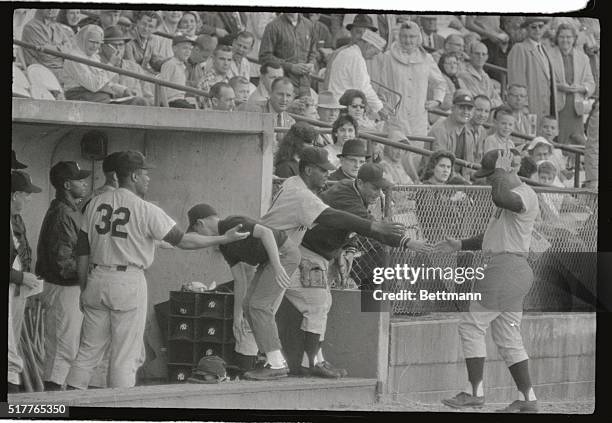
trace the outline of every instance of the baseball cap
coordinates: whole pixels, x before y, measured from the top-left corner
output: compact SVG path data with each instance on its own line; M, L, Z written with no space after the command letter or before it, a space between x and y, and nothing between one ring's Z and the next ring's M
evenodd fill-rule
M154 167L151 164L147 163L143 154L137 151L130 150L121 152L116 158L115 165L115 171L118 172L123 171L121 172L127 173L132 172L139 169L150 169Z
M481 161L481 168L474 173L473 178L480 178L487 177L494 173L495 169L495 165L499 154L501 154L503 150L499 149L494 149L496 150L491 150L485 153Z
M328 156L328 151L322 148L311 146L306 146L302 151L300 161L306 163L313 164L325 170L331 171L335 169L334 165L329 161Z
M173 46L177 45L181 43L189 43L193 45L194 45L197 43L193 40L192 40L184 35L180 34L181 35L178 35L173 38L172 45Z
M226 364L223 359L214 355L209 356L204 356L198 363L191 376L188 380L191 382L200 383L209 383L214 384L224 380L227 378L226 367L225 369Z
M453 104L462 105L467 105L474 106L474 102L473 98L470 93L464 90L457 90L453 98Z
M356 178L364 182L368 182L380 189L385 189L395 184L384 178L384 171L383 167L379 164L375 163L366 163L360 167Z
M120 156L121 152L113 152L105 157L103 161L102 166L103 172L107 173L108 172L112 172L116 171L116 167L117 167L116 163L119 156Z
M77 162L73 161L60 161L51 168L50 173L50 179L53 186L57 187L64 183L67 180L80 180L84 179L90 175L92 171L86 170L81 170Z
M22 192L31 193L38 193L42 192L42 189L32 184L31 178L29 174L23 171L11 171L11 192L13 193L18 191Z
M190 227L195 224L198 219L204 219L211 216L218 214L213 207L205 203L201 203L194 206L187 212Z
M17 160L15 151L13 150L12 149L11 168L12 169L22 169L27 168L27 165L26 165L22 163Z

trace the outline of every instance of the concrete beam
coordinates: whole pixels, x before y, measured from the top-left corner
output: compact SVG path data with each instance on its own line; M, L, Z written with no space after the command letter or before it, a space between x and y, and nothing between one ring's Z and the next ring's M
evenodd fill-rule
M118 128L128 128L191 131L215 133L250 134L256 134L263 133L266 127L273 128L273 115L251 112L225 112L217 111L122 105L116 105L78 101L59 101L37 100L13 97L12 102L12 118L13 122L57 125L63 123L67 125Z

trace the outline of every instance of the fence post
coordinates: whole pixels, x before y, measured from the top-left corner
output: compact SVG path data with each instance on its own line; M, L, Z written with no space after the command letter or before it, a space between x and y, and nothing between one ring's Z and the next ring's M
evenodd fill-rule
M574 173L574 188L578 188L580 187L580 183L579 179L580 175L579 176L581 160L580 159L580 155L577 151L575 154Z

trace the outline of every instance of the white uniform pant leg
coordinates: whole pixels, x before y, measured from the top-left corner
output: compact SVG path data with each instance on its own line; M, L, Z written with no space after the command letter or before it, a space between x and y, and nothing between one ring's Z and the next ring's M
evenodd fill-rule
M477 301L472 301L468 312L461 313L460 321L458 326L458 330L462 343L464 358L486 357L486 344L485 340L486 332L491 322L497 318L502 313L498 311L492 311L484 307Z
M508 367L519 362L529 359L527 353L524 347L520 329L520 325L522 318L522 312L516 312L502 312L496 319L491 322L491 330L492 338L498 348L500 354Z
M79 340L83 315L80 310L79 306L80 286L62 286L50 283L44 282L43 300L47 308L45 318L45 358L43 380L63 385L73 362L79 350Z
M136 382L136 373L142 362L143 342L147 311L147 289L145 276L142 271L119 272L124 274L125 278L107 283L106 296L111 311L110 315L111 323L111 334L109 380L109 387L134 387Z
M7 382L12 383L16 385L20 385L20 375L23 369L23 361L21 356L20 356L18 347L20 339L20 330L17 334L15 322L15 316L20 306L20 296L16 297L15 294L16 285L10 282L9 287L9 301L7 337L8 345L8 350L7 357L8 361L7 374ZM22 302L25 306L25 301ZM21 314L23 315L23 308Z
M107 305L103 303L103 294L101 289L104 285L103 280L108 272L100 269L95 269L88 275L87 286L83 294L83 305L84 313L79 350L66 379L66 384L76 388L84 389L88 387L94 368L99 364L110 344L110 310Z

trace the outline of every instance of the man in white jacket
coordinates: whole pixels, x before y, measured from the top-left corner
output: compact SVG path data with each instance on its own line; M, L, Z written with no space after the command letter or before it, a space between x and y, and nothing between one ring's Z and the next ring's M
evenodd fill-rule
M329 89L333 94L335 98L340 98L345 91L349 89L357 89L365 93L369 107L382 118L387 116L380 116L386 114L383 110L383 104L377 95L372 86L366 63L366 61L372 58L377 54L383 51L386 43L383 38L371 30L366 29L361 38L355 41L350 45L340 50L335 57L330 65L329 74Z

